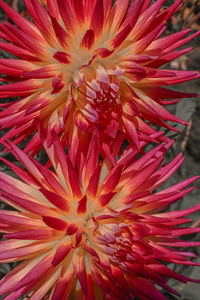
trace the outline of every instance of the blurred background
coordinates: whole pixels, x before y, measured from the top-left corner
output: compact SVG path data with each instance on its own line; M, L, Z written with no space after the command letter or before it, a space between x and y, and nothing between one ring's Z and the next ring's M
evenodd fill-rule
M169 111L175 114L179 117L189 122L188 128L180 124L175 126L182 132L178 134L171 132L166 132L167 136L176 140L166 156L166 162L172 160L178 153L182 152L186 160L179 169L162 187L162 189L172 185L180 181L195 175L200 175L200 103L199 98L186 98L176 105L168 107ZM183 0L182 8L175 14L167 24L167 28L164 34L168 35L190 27L192 33L200 30L200 0ZM196 39L187 44L184 48L191 46L194 48L190 53L172 62L167 68L185 70L200 70L200 35ZM200 300L200 285L191 283L184 285L171 280L170 285L182 294L182 300ZM199 203L200 197L200 179L195 184L196 189L191 192L187 197L175 204L169 209L183 209L191 207ZM185 275L196 279L200 279L200 271L198 267L182 266L177 266L171 265L172 269ZM189 92L200 94L200 80L194 80L194 81L178 85L172 88L180 91ZM24 5L23 0L6 0L4 1L23 15L29 18L28 14ZM7 272L11 270L16 263L11 264L0 264L0 278L4 277ZM196 227L200 227L200 215L198 212L192 215L192 219L191 226ZM0 162L0 170L9 174L15 176L12 172L6 165ZM195 260L200 263L200 246L191 250L198 256ZM187 237L188 240L200 241L200 234L194 234ZM7 17L0 7L0 23L7 21ZM10 154L0 152L0 155L18 164ZM13 55L0 50L0 56L4 58L11 58ZM172 4L175 0L166 0L163 7L167 7ZM163 291L167 299L179 299ZM0 208L5 209L10 209L4 204L0 202ZM43 161L44 156L41 152L38 160ZM1 101L9 102L9 99L1 99ZM1 130L0 136L4 135L5 131ZM40 0L45 6L46 0Z

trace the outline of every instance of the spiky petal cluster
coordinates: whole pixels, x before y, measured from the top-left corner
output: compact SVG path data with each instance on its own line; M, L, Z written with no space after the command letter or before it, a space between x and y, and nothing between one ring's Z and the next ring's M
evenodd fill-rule
M184 217L199 209L200 205L185 210L169 212L161 211L187 194L192 188L185 188L197 178L195 177L181 182L167 189L158 192L154 192L182 163L182 156L178 155L170 164L160 167L164 154L171 144L159 145L139 159L135 159L137 151L130 146L113 165L107 158L99 164L99 139L98 134L94 133L86 156L82 156L82 162L77 174L68 155L66 155L55 133L53 133L53 143L50 147L44 140L44 147L55 171L43 166L33 158L29 157L11 142L7 141L5 145L21 162L26 170L20 168L3 158L0 159L8 164L23 181L11 177L4 173L0 173L0 179L1 199L18 211L4 210L0 211L0 227L5 239L0 245L0 263L6 262L23 261L0 281L0 295L5 294L4 300L15 299L26 293L27 299L36 300L46 297L53 300L68 299L86 299L90 300L115 299L133 299L135 294L141 299L162 300L166 299L156 288L154 284L158 285L172 293L179 294L167 285L167 278L174 278L182 282L195 281L171 270L163 262L191 265L199 265L187 259L196 255L176 248L199 245L200 243L184 241L178 238L183 235L200 231L200 228L190 228L177 226L189 222ZM115 156L120 148L115 140Z
M78 132L92 132L96 127L101 133L101 141L109 147L119 130L126 135L128 140L138 146L140 140L151 140L149 136L155 132L144 120L175 130L164 121L168 120L185 124L187 123L172 115L163 108L164 104L176 103L178 98L195 95L175 92L162 87L190 80L199 76L196 72L159 69L163 65L189 51L191 48L174 51L197 35L197 33L185 38L189 29L164 37L160 37L166 26L166 22L176 10L180 7L182 0L178 0L169 8L162 10L163 0L157 0L151 5L151 0L116 0L113 6L112 0L47 0L47 8L43 7L37 0L24 0L30 15L34 23L23 17L0 0L0 5L18 27L10 23L0 24L0 37L9 42L0 41L0 48L13 54L21 59L0 59L0 71L5 74L4 81L10 82L0 87L0 97L20 97L20 99L9 104L3 105L4 111L0 113L0 122L1 128L13 127L6 136L10 138L15 138L15 144L34 133L32 139L25 151L34 154L42 147L36 128L36 118L40 119L46 129L53 128L60 136L62 143L68 145L70 149L73 143L77 143ZM160 141L168 141L163 137L159 137Z

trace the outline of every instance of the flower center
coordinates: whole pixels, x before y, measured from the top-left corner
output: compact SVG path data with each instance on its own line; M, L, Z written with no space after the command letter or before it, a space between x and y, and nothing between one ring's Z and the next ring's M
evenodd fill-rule
M87 91L87 99L89 102L89 104L85 106L87 110L92 113L94 117L90 121L95 122L104 128L109 124L110 124L113 119L117 120L121 112L119 102L120 104L120 100L118 92L118 86L114 84L108 83L97 83L98 87L98 91L93 89L93 94L92 98L91 95L90 91Z
M103 67L99 67L96 71L95 77L93 72L90 74L85 73L83 81L79 88L75 91L77 92L76 99L77 99L76 104L77 109L75 118L76 118L77 125L81 128L83 125L87 127L87 129L96 126L101 130L110 135L114 137L118 129L122 108L121 109L119 87L120 83L117 75L109 74L105 71Z

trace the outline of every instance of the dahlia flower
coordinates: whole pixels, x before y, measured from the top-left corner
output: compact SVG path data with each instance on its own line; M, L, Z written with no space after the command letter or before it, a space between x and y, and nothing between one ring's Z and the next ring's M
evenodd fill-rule
M169 277L185 283L189 281L200 282L174 272L166 266L166 262L189 265L200 265L190 260L186 257L196 257L193 253L178 249L180 247L192 247L200 244L179 239L180 236L200 231L199 228L178 227L178 225L188 223L189 219L184 217L200 209L200 205L187 209L178 211L162 212L168 206L186 195L193 187L185 188L198 177L191 178L159 192L154 192L180 165L183 161L181 154L168 164L160 167L164 154L171 144L161 144L140 158L136 159L137 151L132 147L127 148L119 159L116 149L115 155L118 159L113 165L107 158L99 163L99 141L97 133L93 134L87 155L82 156L82 168L78 170L73 167L70 158L65 153L56 133L53 133L53 142L50 146L45 140L43 145L54 169L49 169L19 149L14 143L8 140L3 143L23 165L25 170L1 158L23 181L19 180L1 172L0 177L1 200L17 210L0 210L0 228L4 235L5 240L0 243L0 263L22 261L0 281L0 295L4 295L4 300L17 299L26 293L25 299L37 300L42 299L92 299L100 300L107 299L133 299L135 294L142 300L162 300L166 299L154 284L176 295L180 295L166 283ZM115 149L120 148L115 140Z
M8 59L4 58L0 59L0 69L4 76L3 80L8 83L0 86L0 97L20 97L14 102L0 105L4 109L0 114L0 125L2 129L12 127L6 137L15 140L15 144L30 136L31 140L25 150L33 155L40 150L42 145L37 132L36 121L38 117L46 129L50 140L51 127L59 135L62 143L69 146L80 141L77 137L80 133L93 132L94 128L98 129L101 134L101 140L108 148L119 131L126 135L128 140L138 146L141 140L151 140L149 136L156 132L150 125L154 123L160 126L177 131L165 121L170 121L188 124L165 110L164 105L175 103L181 98L196 95L176 92L162 87L187 81L199 77L198 72L158 69L163 65L188 52L191 48L174 51L195 37L198 33L185 37L189 33L189 29L165 37L161 37L167 21L180 6L182 1L178 0L167 9L161 9L165 0L157 0L151 5L151 0L116 0L113 5L111 0L47 0L47 8L43 7L37 0L24 0L28 11L34 23L23 17L7 5L4 1L0 0L0 5L17 26L10 23L0 24L0 37L8 42L0 41L0 48L13 54L18 58ZM167 138L162 136L158 139L166 142Z

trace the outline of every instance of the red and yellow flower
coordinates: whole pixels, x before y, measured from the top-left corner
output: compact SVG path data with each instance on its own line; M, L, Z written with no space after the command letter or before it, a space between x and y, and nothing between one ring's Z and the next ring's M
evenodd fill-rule
M138 146L140 140L152 140L149 136L156 132L149 124L153 123L177 131L165 121L170 121L187 124L182 120L166 111L162 105L176 103L179 98L196 95L176 92L162 87L190 80L199 77L198 72L161 69L158 68L189 51L191 48L174 51L197 35L198 33L183 38L191 31L187 29L169 36L161 37L166 26L166 22L171 16L180 7L182 0L178 0L170 7L163 10L162 6L165 1L159 0L152 4L150 0L117 0L113 5L111 0L48 0L46 9L36 0L24 0L30 15L34 23L23 17L8 6L4 1L0 0L0 5L17 26L8 22L0 25L0 37L9 42L0 41L0 48L13 54L19 58L0 59L0 70L5 75L3 80L8 83L0 86L0 97L21 97L17 101L1 105L4 109L0 114L0 124L2 129L12 127L6 138L13 139L18 143L27 137L33 135L25 151L33 154L39 151L42 146L36 129L36 121L38 117L50 135L51 127L57 132L63 144L67 144L71 148L73 143L77 143L78 132L93 132L95 127L100 131L102 141L109 146L119 130L126 135L128 140ZM166 137L159 137L160 141L167 141Z
M141 299L162 300L166 299L154 285L155 284L178 296L177 292L167 285L168 278L174 278L184 283L190 281L198 281L172 271L166 266L166 262L190 265L199 265L186 257L195 257L194 253L176 249L180 247L192 247L200 243L181 240L180 236L200 231L199 228L180 227L178 225L188 223L188 219L184 217L200 209L200 205L185 210L165 212L161 212L173 203L186 195L193 187L185 188L198 177L191 178L159 192L154 192L162 183L176 171L183 161L182 154L178 155L174 160L165 166L161 166L164 154L172 143L161 144L140 158L136 159L137 151L130 147L118 158L119 143L115 141L115 156L118 160L111 163L107 157L99 164L99 140L98 133L93 134L87 155L82 155L82 160L79 164L79 169L74 167L68 155L66 155L55 132L53 134L53 142L50 146L45 140L44 147L54 170L47 168L30 156L28 156L13 143L6 140L5 145L23 165L25 170L1 158L23 181L14 178L4 173L0 173L1 200L17 210L0 210L0 228L4 235L5 240L0 243L0 263L8 262L23 261L0 281L0 295L4 295L4 300L17 299L26 293L25 299L37 300L42 299L86 299L90 300L113 299L133 299L135 294ZM140 143L140 149L144 143Z

